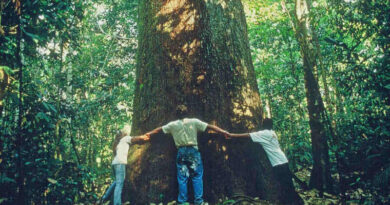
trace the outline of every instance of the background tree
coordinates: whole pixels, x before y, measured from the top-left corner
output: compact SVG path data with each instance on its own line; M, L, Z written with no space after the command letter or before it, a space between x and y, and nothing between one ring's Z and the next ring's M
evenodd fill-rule
M313 168L310 179L310 186L318 189L332 191L332 180L330 170L329 154L328 153L329 149L327 140L329 132L325 128L327 118L322 97L320 93L318 81L314 74L317 70L317 68L320 64L319 59L319 50L317 37L311 25L310 16L310 12L311 2L306 0L297 0L295 3L295 12L296 28L295 26L296 37L299 43L303 62L303 67L305 83L306 95L308 104L309 118L309 122L311 130L313 161Z

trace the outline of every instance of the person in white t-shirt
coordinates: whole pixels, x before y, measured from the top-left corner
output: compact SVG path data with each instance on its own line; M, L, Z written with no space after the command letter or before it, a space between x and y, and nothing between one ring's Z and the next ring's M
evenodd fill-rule
M273 123L272 119L266 118L263 122L263 130L255 132L238 134L230 133L228 134L228 138L233 137L238 137L236 138L245 137L251 138L253 142L261 144L266 153L269 160L273 168L273 172L280 183L281 187L281 194L284 194L284 197L281 197L282 204L303 204L302 200L296 192L292 181L292 174L288 166L288 160L284 153L281 149L276 134L273 130ZM291 196L286 196L286 194L291 194Z
M114 198L113 205L121 205L121 198L123 186L125 178L125 172L127 161L127 157L130 145L136 143L142 143L150 140L149 136L145 135L135 136L136 137L128 136L124 131L119 131L116 136L113 145L114 158L112 162L112 166L114 171L115 176L115 180L110 186L105 193L99 202L101 205L104 201L108 200L111 195L114 194Z
M178 204L188 204L187 187L188 178L192 179L194 194L194 205L208 204L203 201L203 182L202 178L203 174L203 166L201 156L198 150L197 133L207 131L205 130L209 129L226 136L228 132L216 126L208 124L196 118L186 118L187 114L187 107L184 105L179 105L176 111L176 114L179 119L171 122L161 127L157 128L145 134L148 136L162 132L172 135L176 146L178 150L176 159L178 187L179 191L178 198Z

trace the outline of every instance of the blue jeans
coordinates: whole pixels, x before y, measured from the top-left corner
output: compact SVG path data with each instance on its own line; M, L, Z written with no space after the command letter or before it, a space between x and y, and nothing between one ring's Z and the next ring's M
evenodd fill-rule
M114 200L113 204L116 205L121 205L121 195L124 182L125 178L125 173L126 165L124 164L114 164L113 167L115 175L115 180L110 186L105 193L102 198L103 203L105 201L114 193Z
M203 166L201 158L199 151L196 148L188 146L190 147L180 147L178 150L176 162L177 168L177 177L179 189L178 202L180 204L188 201L188 195L187 197L188 191L187 186L188 178L191 178L192 180L194 192L194 204L201 204L203 201L203 182L202 178L203 174Z

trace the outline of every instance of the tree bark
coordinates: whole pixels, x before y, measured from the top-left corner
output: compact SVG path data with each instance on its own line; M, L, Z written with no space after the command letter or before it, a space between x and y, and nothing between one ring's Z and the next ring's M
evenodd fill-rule
M322 192L323 190L332 191L332 180L330 172L330 167L328 149L326 130L324 124L326 119L324 106L320 92L318 82L313 73L313 70L316 70L318 63L316 59L319 52L315 50L316 48L313 37L313 33L309 16L310 8L310 0L296 0L295 5L296 28L295 30L297 39L300 45L300 51L303 61L304 76L309 115L309 122L311 131L313 162L313 168L310 179L309 187L317 188Z
M261 124L263 113L251 58L244 11L240 1L150 0L139 2L139 48L137 60L136 82L132 134L138 135L176 119L175 110L177 105L186 104L191 116L233 132L245 132L257 130ZM271 166L261 146L251 143L250 139L227 141L211 133L203 133L198 137L199 147L204 162L204 197L206 201L214 202L227 195L238 193L254 196L277 202L287 193L279 193L279 186L271 171ZM176 175L176 150L171 135L160 135L152 138L150 143L143 145L133 145L130 150L128 167L123 199L130 200L132 204L144 204L150 202L166 202L176 200L178 193Z

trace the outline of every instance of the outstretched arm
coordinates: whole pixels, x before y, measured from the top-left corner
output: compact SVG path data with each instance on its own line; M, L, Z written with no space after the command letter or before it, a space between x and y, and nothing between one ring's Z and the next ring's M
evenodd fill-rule
M131 143L138 144L140 144L150 140L150 136L149 136L145 134L145 135L136 136L131 139Z
M133 143L137 143L139 144L150 140L150 137L151 135L160 133L162 131L162 127L158 127L151 131L139 136L133 137L131 142Z
M208 124L207 127L207 129L212 130L225 136L225 137L229 135L229 132L220 128L217 126Z
M244 137L249 138L250 136L250 134L248 133L237 134L235 133L229 133L228 137L237 138L246 138Z
M151 131L146 133L145 135L149 136L150 138L150 135L158 134L158 133L162 132L162 127L159 127L155 128L155 129Z

